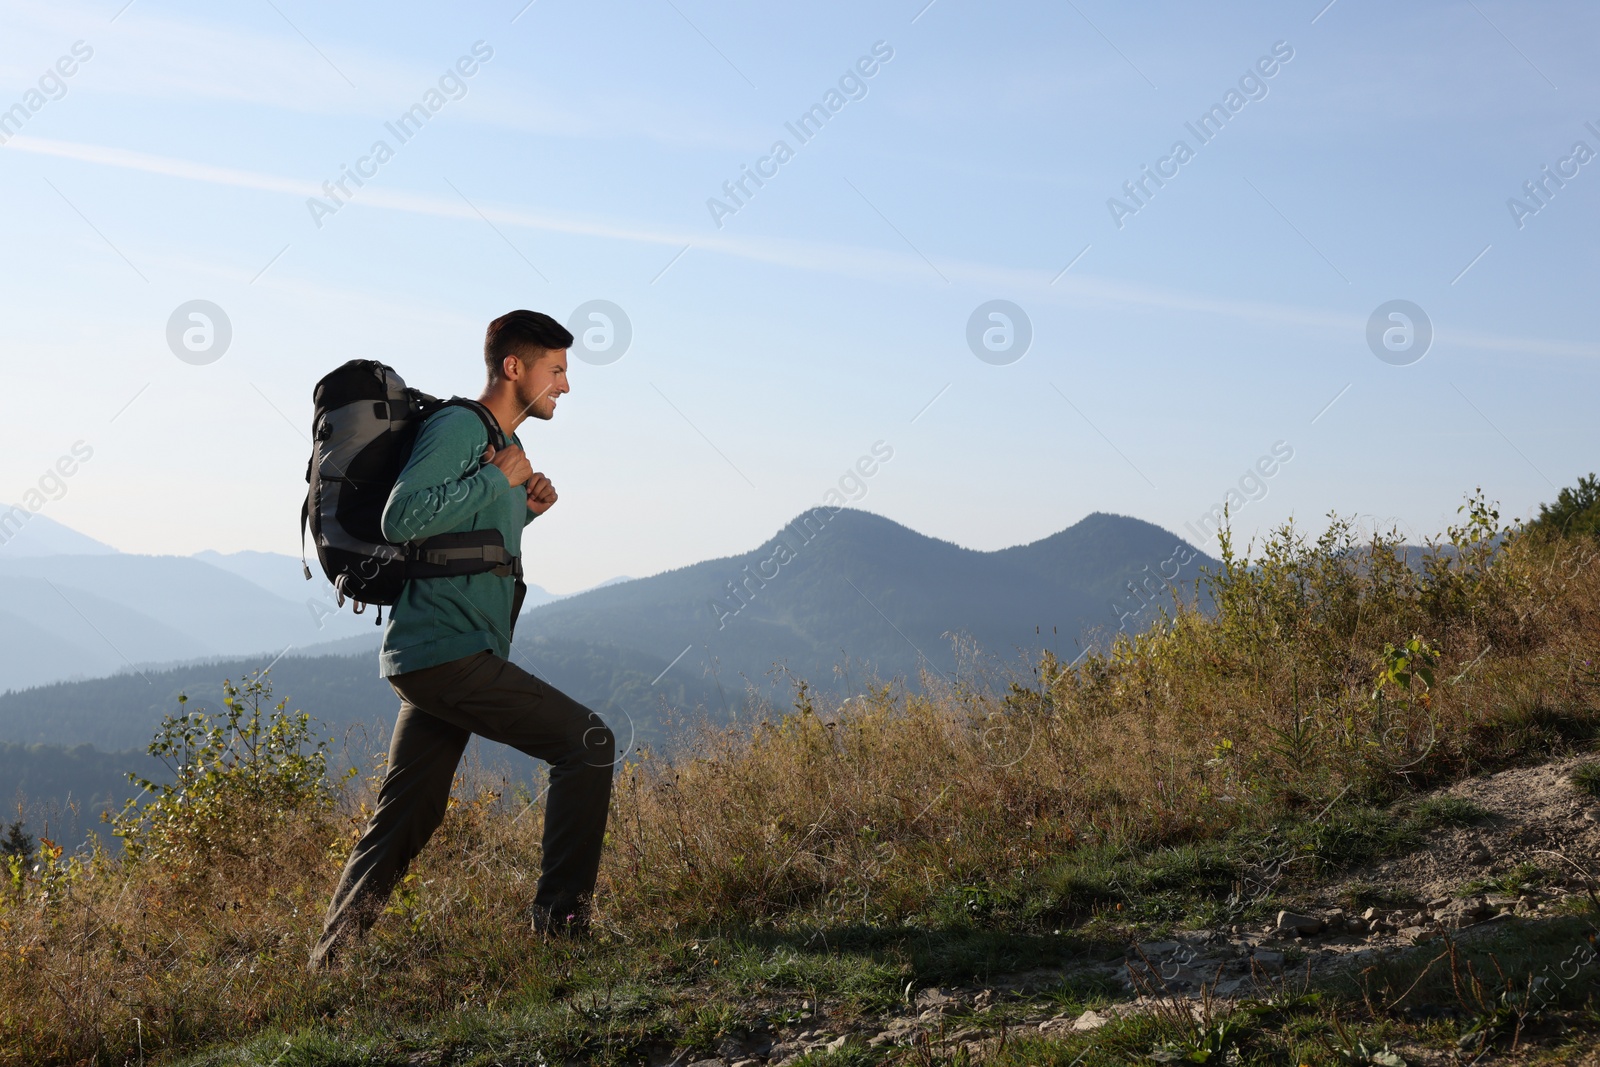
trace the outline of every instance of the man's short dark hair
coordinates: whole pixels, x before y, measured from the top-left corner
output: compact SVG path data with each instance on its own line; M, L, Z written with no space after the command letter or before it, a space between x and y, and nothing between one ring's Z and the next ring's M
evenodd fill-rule
M511 355L526 360L537 360L545 351L568 349L575 339L564 326L547 314L526 310L514 310L490 322L486 333L484 353L490 380L501 378L504 358Z

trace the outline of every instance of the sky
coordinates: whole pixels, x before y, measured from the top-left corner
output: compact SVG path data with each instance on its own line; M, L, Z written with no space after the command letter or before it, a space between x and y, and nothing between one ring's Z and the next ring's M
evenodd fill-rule
M525 540L529 579L560 593L751 549L841 484L853 504L930 535L983 551L1043 538L1098 510L1138 516L1199 545L1196 522L1234 494L1233 527L1242 542L1292 518L1317 532L1331 510L1418 540L1443 530L1475 486L1517 518L1600 464L1596 422L1600 76L1591 60L1600 8L1500 0L1120 5L1100 0L719 4L703 0L318 5L292 0L0 2L0 374L0 499L33 500L40 512L127 552L298 551L314 382L348 358L380 358L428 393L478 395L484 326L514 307L547 311L586 337L555 419L518 431L561 497Z

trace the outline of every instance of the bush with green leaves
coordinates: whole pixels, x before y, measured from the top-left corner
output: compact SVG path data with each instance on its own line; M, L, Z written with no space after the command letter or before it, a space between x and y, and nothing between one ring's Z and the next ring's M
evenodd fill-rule
M316 739L306 712L286 712L286 700L271 704L271 684L262 671L237 684L226 680L221 712L187 711L164 718L148 751L166 765L174 780L160 785L130 772L129 780L143 791L118 813L105 816L132 860L151 859L187 869L256 853L276 827L299 821L330 817L340 792L340 783L327 778L327 739ZM179 695L180 709L187 705L187 696Z
M1576 487L1562 488L1554 504L1540 504L1540 516L1531 525L1538 530L1572 537L1585 535L1600 538L1600 477L1593 473L1580 478Z

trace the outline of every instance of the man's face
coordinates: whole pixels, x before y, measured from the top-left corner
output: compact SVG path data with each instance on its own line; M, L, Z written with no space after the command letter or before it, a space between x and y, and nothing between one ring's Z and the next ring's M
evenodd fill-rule
M531 417L549 421L553 416L558 396L571 391L567 381L567 350L545 350L534 360L518 359L520 373L515 380L515 393L518 404Z

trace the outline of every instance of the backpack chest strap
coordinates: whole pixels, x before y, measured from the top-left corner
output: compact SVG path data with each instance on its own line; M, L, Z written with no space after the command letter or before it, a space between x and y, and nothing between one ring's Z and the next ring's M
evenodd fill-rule
M502 535L498 530L489 529L436 535L408 546L406 565L406 579L455 577L490 572L498 576L520 578L523 572L520 557L512 555L504 546Z

